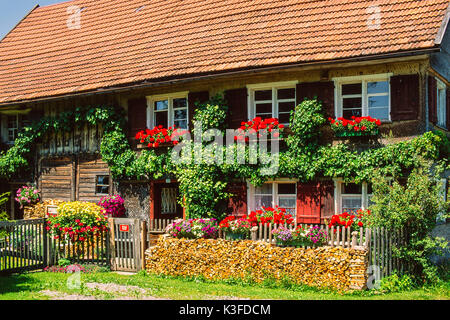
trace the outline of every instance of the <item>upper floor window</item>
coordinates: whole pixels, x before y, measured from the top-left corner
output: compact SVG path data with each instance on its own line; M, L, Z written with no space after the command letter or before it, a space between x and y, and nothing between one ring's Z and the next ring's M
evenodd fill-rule
M446 86L442 81L438 80L437 83L437 125L441 127L446 128Z
M176 126L177 128L186 129L188 128L188 104L187 93L177 93L175 94L163 95L148 97L147 126L149 128L161 125L166 128L172 126Z
M4 116L3 121L4 128L3 133L3 140L8 144L13 144L18 135L18 134L23 127L29 126L31 122L29 120L27 115L23 114L13 114Z
M263 207L271 207L278 206L281 208L285 208L286 212L294 216L296 215L296 182L289 181L283 182L271 182L265 183L259 187L250 186L249 199L251 211L260 209Z
M285 82L281 83L249 85L247 87L249 91L249 118L252 119L256 117L260 117L264 119L269 118L278 118L280 123L287 125L289 124L290 112L295 109L296 101L296 82Z
M351 77L335 78L336 96L336 113L337 117L343 117L350 120L352 116L361 117L370 116L381 120L390 121L390 83L389 79L390 75L374 75L372 76Z

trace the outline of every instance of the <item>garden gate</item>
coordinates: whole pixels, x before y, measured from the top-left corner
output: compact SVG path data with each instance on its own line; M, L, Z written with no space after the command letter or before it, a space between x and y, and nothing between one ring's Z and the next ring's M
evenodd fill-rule
M11 221L0 221L0 273L11 273L39 269L43 268L46 264L47 258L47 236L45 228L45 219L35 219L31 220Z
M111 269L118 271L128 271L135 272L141 270L143 259L141 247L141 223L139 219L121 218L110 218L109 220L111 257Z

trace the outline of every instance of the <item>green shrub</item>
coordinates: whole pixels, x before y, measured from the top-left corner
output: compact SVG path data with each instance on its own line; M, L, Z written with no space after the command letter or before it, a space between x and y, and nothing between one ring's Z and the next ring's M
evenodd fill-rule
M408 291L409 291L415 288L416 286L415 282L414 282L413 278L408 275L404 275L400 276L396 273L395 273L391 275L382 279L380 283L380 289L378 289L384 293L385 293Z

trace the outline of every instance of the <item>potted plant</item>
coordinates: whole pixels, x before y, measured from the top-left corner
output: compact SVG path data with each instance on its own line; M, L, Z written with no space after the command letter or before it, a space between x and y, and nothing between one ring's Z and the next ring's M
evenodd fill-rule
M25 210L24 211L24 218L30 217L32 212L32 206L40 201L40 196L39 192L35 187L31 186L23 186L17 190L15 200L20 204L20 208Z
M261 223L263 224L267 224L271 223L276 224L285 224L290 225L294 222L294 218L289 214L287 213L285 208L281 208L275 205L275 208L271 207L264 207L260 210L252 211L247 219L253 224L251 225L256 226Z
M262 119L261 117L257 117L252 120L246 122L242 122L241 126L238 130L239 134L233 138L236 141L240 141L245 140L247 143L249 140L249 136L245 136L250 132L250 133L254 132L258 138L262 137L262 133L267 135L266 136L269 140L271 132L278 129L278 133L273 133L273 138L277 139L282 138L282 134L284 129L284 124L279 124L279 120L276 118L272 118Z
M192 239L197 239L201 238L208 239L213 239L217 238L218 232L217 224L217 220L212 218L205 219L202 218L198 219L191 219L187 220L179 219L176 220L172 223L167 226L165 232L171 237L181 239L181 238Z
M285 227L282 226L273 230L272 229L272 234L274 237L276 241L277 246L284 247L292 246L294 241L293 232L289 229Z
M165 128L161 125L159 125L150 130L151 129L146 129L141 131L136 134L135 139L139 141L138 147L141 148L146 148L144 147L153 148L164 147L177 145L179 142L176 138L183 135L185 133L174 126L173 127Z
M124 203L125 202L123 198L119 195L110 195L102 197L98 203L99 206L104 208L107 216L117 218L124 217L126 211Z
M239 240L248 239L252 225L249 220L245 218L237 218L234 216L229 216L222 220L219 224L219 229L225 233L226 240Z
M351 120L340 117L336 119L328 118L332 129L337 137L344 137L367 136L377 136L379 133L379 127L381 124L381 120L373 118L369 116L365 117L358 117L352 116Z
M308 246L315 247L319 247L327 244L328 240L327 232L325 230L321 229L317 226L312 226L308 231L305 238L309 242Z

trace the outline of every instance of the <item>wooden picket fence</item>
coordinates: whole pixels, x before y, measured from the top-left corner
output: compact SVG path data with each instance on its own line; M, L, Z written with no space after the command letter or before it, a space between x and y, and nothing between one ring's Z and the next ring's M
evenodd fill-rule
M110 251L108 247L108 231L103 231L98 235L88 241L81 243L74 243L70 240L56 239L49 234L46 229L46 219L31 219L33 220L5 221L0 222L0 234L4 234L0 239L0 273L9 273L20 272L39 269L58 264L58 260L64 258L69 260L73 263L82 264L93 264L107 266L110 262L109 255Z

